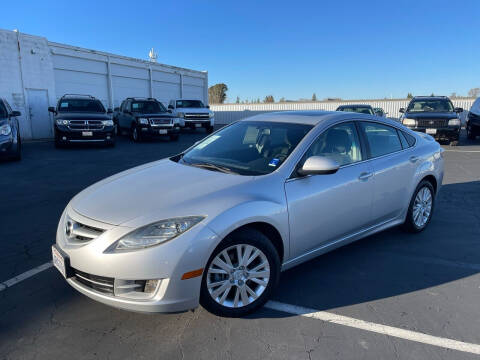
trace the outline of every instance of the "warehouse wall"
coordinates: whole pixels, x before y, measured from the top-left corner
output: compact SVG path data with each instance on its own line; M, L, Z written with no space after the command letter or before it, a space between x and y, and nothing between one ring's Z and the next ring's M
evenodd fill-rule
M53 134L53 117L47 110L48 106L55 106L59 98L66 93L88 94L99 98L107 108L117 107L127 97L155 97L166 105L172 98L187 97L201 100L208 104L208 73L196 71L77 47L51 42L44 38L0 29L0 96L6 98L13 108L22 112L20 120L21 134L23 139L51 138Z
M325 101L301 103L299 102L251 104L218 104L210 106L211 110L215 112L215 120L217 124L228 124L238 120L259 114L270 112L300 110L323 110L334 111L339 105L354 104L368 104L374 107L379 107L384 109L388 113L387 116L393 118L397 118L400 116L399 109L402 107L406 108L410 100L400 99L397 100L371 100L349 101ZM463 122L468 109L469 110L475 99L465 99L451 99L455 107L461 107L465 110L461 116Z

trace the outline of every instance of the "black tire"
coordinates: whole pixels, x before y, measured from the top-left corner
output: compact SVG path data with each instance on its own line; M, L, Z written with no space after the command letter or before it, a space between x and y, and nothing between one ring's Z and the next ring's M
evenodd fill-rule
M61 141L57 134L55 134L54 140L54 144L55 148L59 149L64 147L64 145Z
M212 126L208 126L206 129L207 134L209 134L213 133L214 129L214 127Z
M246 229L237 231L228 236L223 242L219 244L210 257L205 268L202 280L200 296L200 304L208 311L219 316L234 317L241 317L253 312L263 305L268 300L279 281L281 264L279 255L276 249L270 240L263 234L253 229ZM216 256L229 247L240 244L251 245L262 251L268 261L270 274L269 282L259 297L254 300L248 305L236 308L224 306L216 302L210 294L207 285L207 279L209 267ZM236 289L234 284L231 289ZM248 280L244 281L246 285Z
M417 187L414 192L410 202L407 214L406 219L403 225L403 229L408 232L414 233L418 233L422 231L427 227L431 220L434 211L435 205L435 193L433 185L429 181L423 180ZM432 203L430 213L428 218L426 222L423 226L419 226L415 223L414 218L414 206L417 195L421 190L425 187L429 189L431 194Z
M470 140L475 140L476 136L472 129L470 125L467 125L467 138Z
M17 137L17 150L13 157L13 160L16 161L20 161L22 157L21 148L21 139L19 135Z
M118 124L119 123L115 123L114 131L114 135L116 136L120 136L122 133L122 132Z
M142 141L141 134L138 130L138 127L135 125L133 125L131 131L131 137L134 142L140 142Z
M179 134L172 134L174 135L170 135L170 140L173 141L178 141L179 139Z

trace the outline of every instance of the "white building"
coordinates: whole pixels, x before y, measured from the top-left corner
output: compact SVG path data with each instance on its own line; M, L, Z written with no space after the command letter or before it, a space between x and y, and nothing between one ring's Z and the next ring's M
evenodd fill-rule
M59 98L66 93L85 94L93 95L102 101L107 109L117 107L125 97L154 97L166 105L170 99L184 97L201 100L208 104L208 73L161 64L154 62L101 52L48 41L46 38L0 29L0 96L6 99L15 110L21 111L20 125L22 138L27 139L53 138L53 120L47 109L51 106L55 106Z

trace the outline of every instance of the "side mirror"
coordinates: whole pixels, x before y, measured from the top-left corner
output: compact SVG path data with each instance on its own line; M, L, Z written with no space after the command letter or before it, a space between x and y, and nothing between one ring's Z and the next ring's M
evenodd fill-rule
M401 113L405 113L405 108L400 108L399 111Z
M116 112L120 111L120 108L119 107L115 107L114 110Z
M208 109L210 109L210 106L208 105L205 107Z
M21 116L21 112L17 111L12 111L10 115L12 117L14 117Z
M48 107L48 111L54 113L56 113L55 107Z
M339 167L340 167L338 163L334 160L330 158L319 156L310 156L305 162L301 168L297 170L298 174L302 176L313 175L319 175L332 174L338 171Z
M172 110L170 109L167 110L168 113L172 113Z
M113 112L111 108L110 107L107 111L107 114L112 114Z
M169 104L171 105L168 105L168 109L174 109L173 105Z
M454 109L456 113L460 113L464 111L464 109L459 107L458 107Z

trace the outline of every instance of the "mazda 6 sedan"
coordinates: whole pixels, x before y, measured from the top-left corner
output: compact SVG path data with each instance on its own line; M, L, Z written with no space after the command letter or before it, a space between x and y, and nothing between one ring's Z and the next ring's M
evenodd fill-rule
M280 272L348 243L397 225L413 233L423 231L430 222L444 172L442 148L429 135L412 131L397 122L365 114L311 111L262 114L231 124L205 138L181 154L133 168L98 182L75 196L62 214L52 250L53 262L71 286L92 299L122 309L144 312L178 312L195 308L200 304L209 311L222 316L242 316L255 310L267 301L279 280Z

